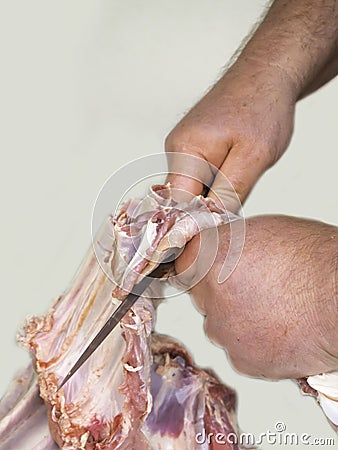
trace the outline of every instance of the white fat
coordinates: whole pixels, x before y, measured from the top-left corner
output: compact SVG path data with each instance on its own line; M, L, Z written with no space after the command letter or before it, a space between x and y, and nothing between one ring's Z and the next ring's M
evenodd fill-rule
M123 363L125 364L123 365L126 370L130 372L140 372L138 371L142 370L143 366L142 365L135 367L132 366L127 363Z
M308 377L307 381L310 386L314 389L318 391L318 399L323 410L327 417L336 425L338 425L338 371L319 375Z
M154 241L157 235L157 223L156 223L149 221L146 228L146 237L148 242L148 246L151 245ZM145 251L148 249L144 249ZM145 256L144 254L143 256Z
M318 398L321 406L323 410L326 415L330 420L332 423L338 426L338 402L330 399L324 395L320 393Z
M113 296L111 302L114 307L118 307L121 303L122 302L114 297Z
M81 449L85 450L85 448L89 435L89 431L88 431L82 435L80 439L80 441Z
M56 413L57 413L55 405L52 407L51 416L53 421L57 423L58 418L57 417Z
M137 331L138 327L138 325L137 324L133 324L123 323L123 328L126 328Z
M338 403L338 371L334 372L326 373L314 376L308 377L307 381L310 386L314 389L323 394L337 401Z

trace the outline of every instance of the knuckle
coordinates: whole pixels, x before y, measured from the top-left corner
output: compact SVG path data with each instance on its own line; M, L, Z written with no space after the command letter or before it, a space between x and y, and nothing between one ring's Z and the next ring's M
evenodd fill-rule
M165 148L165 151L169 151L172 152L176 150L174 149L177 149L176 143L177 141L177 133L175 129L174 129L166 136L164 144Z
M228 350L227 352L228 358L232 367L237 371L241 373L245 373L246 371L246 364L244 364L242 359L237 356L237 354L232 352Z
M244 359L239 357L236 353L228 352L227 351L228 358L232 367L238 372L245 375L250 376L258 376L259 371L256 369L255 365L249 362Z
M228 136L228 134L221 132L218 128L211 124L207 124L200 121L186 121L183 119L167 136L165 140L165 150L168 152L184 152L197 155L203 155L211 153L219 152L223 153L224 148L228 148L230 146Z
M165 140L165 147L166 151L174 152L177 151L181 151L182 146L187 146L192 145L194 137L198 136L198 127L184 124L184 122L180 122L167 136Z
M195 294L194 296L193 294L193 302L196 308L201 314L206 315L206 311L205 300L204 296L200 296Z
M276 153L272 148L271 146L265 144L261 146L260 146L258 151L258 155L257 156L263 163L262 165L267 169L271 167L276 161L275 155Z
M207 311L207 314L205 319L204 326L204 330L207 337L215 344L225 349L227 349L228 348L227 343L227 337L223 335L221 327L220 327L217 319L210 317L210 314L208 314L208 312L210 313L210 308L205 303L205 307ZM211 315L212 317L212 312Z

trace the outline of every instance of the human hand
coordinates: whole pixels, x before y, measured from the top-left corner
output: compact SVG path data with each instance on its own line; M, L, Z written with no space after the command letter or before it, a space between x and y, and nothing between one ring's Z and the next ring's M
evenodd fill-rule
M248 219L246 223L246 239L242 255L235 270L224 283L218 285L217 278L228 250L229 240L229 225L220 227L220 244L215 261L209 272L190 292L198 308L205 316L205 330L210 339L226 349L233 366L239 371L251 376L274 379L302 377L338 369L338 231L337 227L314 221L284 216L262 216ZM176 272L181 273L191 266L190 271L200 267L204 256L198 253L198 240L194 239L188 244L188 248L176 262ZM204 236L207 240L208 231L203 231ZM192 264L197 254L197 260Z
M290 78L279 69L256 61L249 63L242 60L236 63L199 103L179 122L166 139L166 151L175 153L168 165L176 171L192 176L200 171L191 165L191 160L186 165L184 160L178 157L183 153L201 158L217 167L228 179L237 193L240 201L243 202L260 176L281 157L289 142L292 134L296 96L296 92ZM213 198L219 197L230 211L238 209L238 201L230 185L224 182L224 177L217 175L211 187L214 192L209 194ZM168 179L176 187L197 195L202 192L203 184L185 176L171 174Z

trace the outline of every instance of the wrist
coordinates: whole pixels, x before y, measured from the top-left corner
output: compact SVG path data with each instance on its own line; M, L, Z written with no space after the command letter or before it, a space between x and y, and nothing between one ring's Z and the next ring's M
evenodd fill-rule
M232 80L236 83L239 80L243 80L243 84L245 83L251 87L256 87L257 93L261 92L263 96L267 90L275 93L279 100L282 98L287 100L291 103L295 104L299 96L300 88L300 83L288 70L277 64L264 60L252 53L248 56L244 51L233 65L229 68L220 81L226 85Z

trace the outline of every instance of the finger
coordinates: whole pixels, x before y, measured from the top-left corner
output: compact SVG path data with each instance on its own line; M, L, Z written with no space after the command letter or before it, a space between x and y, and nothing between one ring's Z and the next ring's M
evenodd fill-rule
M203 193L204 186L210 186L215 176L217 169L204 158L200 153L166 152L168 168L168 173L166 181L171 183L176 192L173 193L175 200L186 201L191 199L191 195L199 195Z
M262 174L266 171L269 166L268 160L264 153L255 152L236 146L231 149L216 176L208 195L219 203L228 210L233 212L237 212L255 184Z

